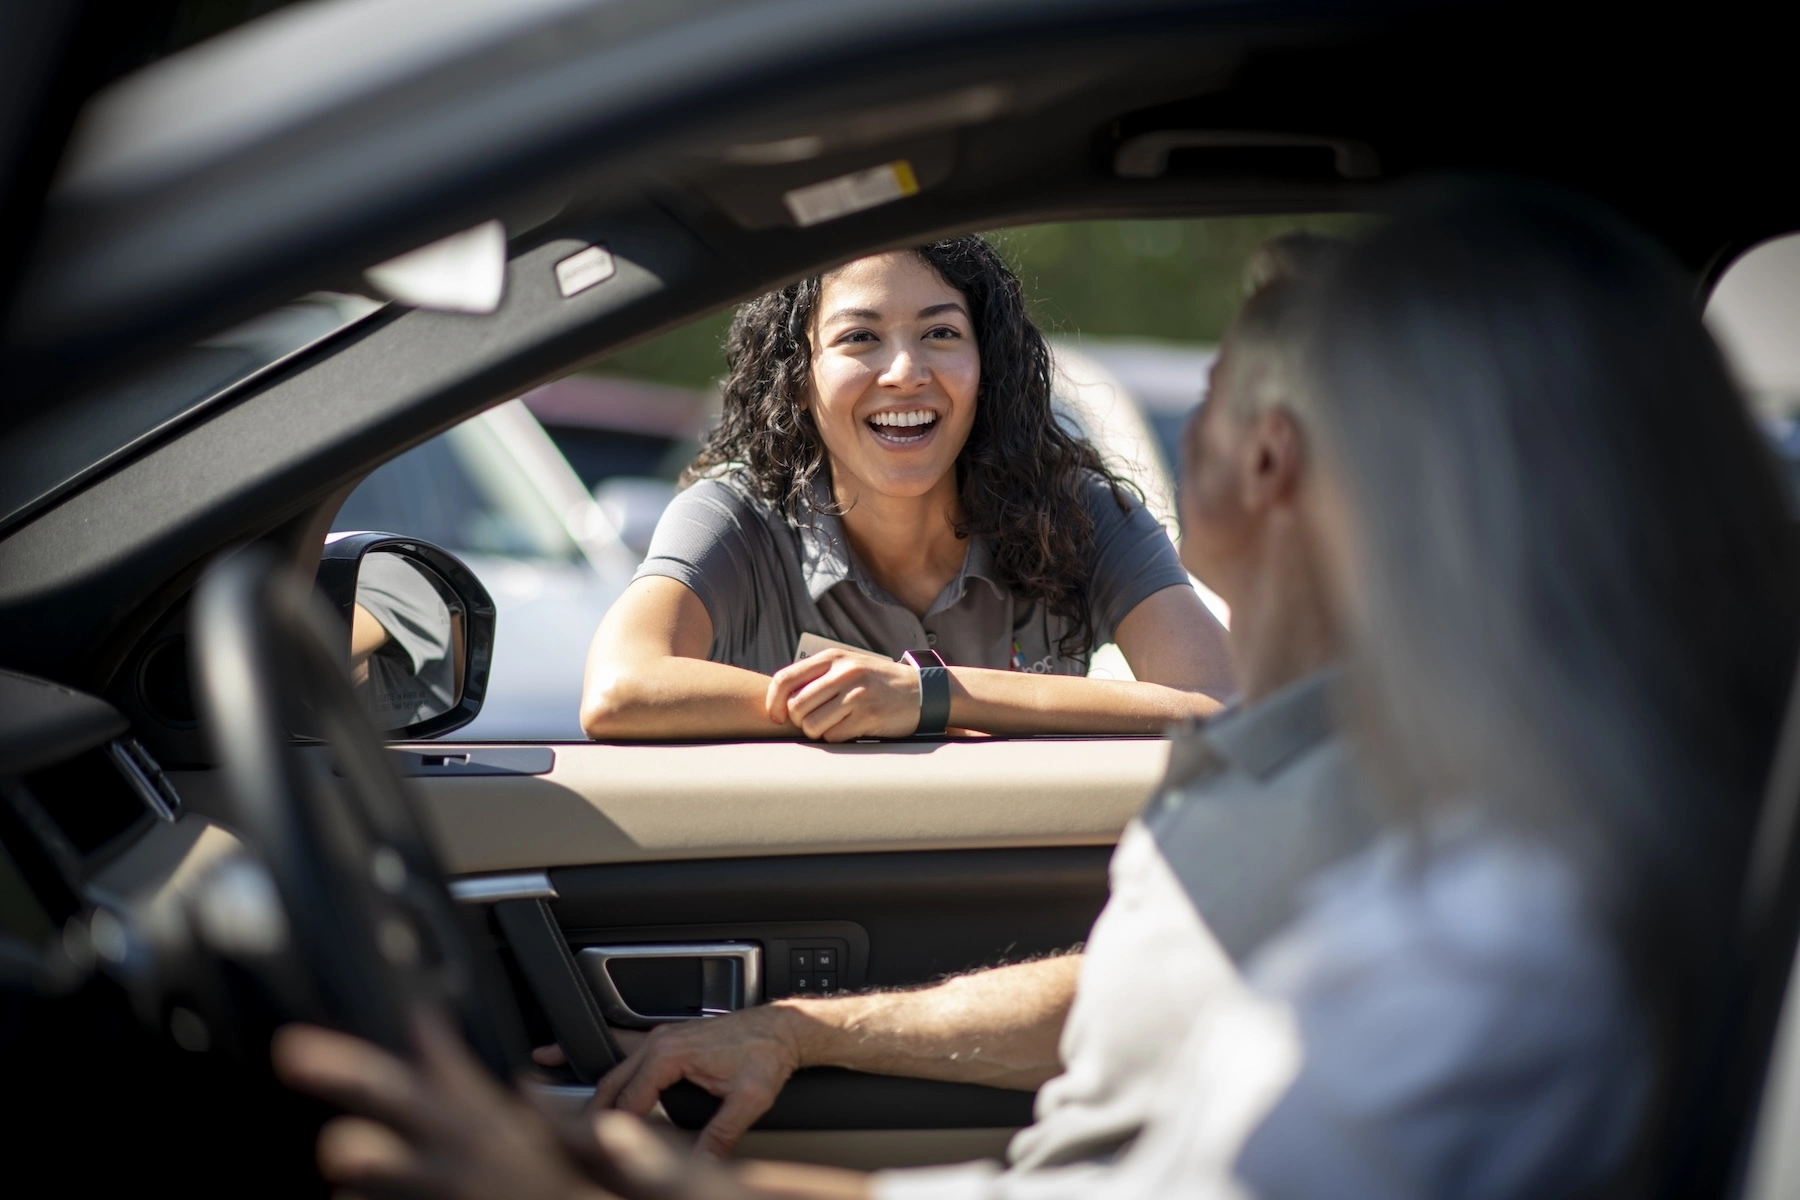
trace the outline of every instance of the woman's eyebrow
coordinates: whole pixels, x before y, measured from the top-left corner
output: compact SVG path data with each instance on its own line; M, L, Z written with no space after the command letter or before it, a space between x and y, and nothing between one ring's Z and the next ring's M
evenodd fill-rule
M880 320L882 314L877 310L857 308L843 308L834 311L824 318L822 324L841 319L870 320ZM967 311L962 304L955 302L946 302L922 308L917 315L917 319L922 319L948 312L958 312L968 317Z

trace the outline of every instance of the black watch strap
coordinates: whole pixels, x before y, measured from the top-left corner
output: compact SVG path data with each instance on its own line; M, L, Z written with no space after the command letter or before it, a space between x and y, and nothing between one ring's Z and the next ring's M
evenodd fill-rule
M907 651L900 659L918 669L920 688L920 714L915 736L942 735L947 728L951 706L951 692L949 671L941 656L932 650Z

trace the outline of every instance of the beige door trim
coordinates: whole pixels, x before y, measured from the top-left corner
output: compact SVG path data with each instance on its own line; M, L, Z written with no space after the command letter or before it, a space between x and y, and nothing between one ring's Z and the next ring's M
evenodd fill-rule
M410 780L437 840L446 871L453 875L578 865L772 855L1112 844L1164 774L1170 746L1163 739L1024 739L877 744L753 743L690 745L556 744L554 770L541 776L420 777ZM196 810L224 816L217 772L171 772L175 784ZM434 753L452 749L450 743L424 743Z
M753 743L698 745L558 744L554 769L548 775L414 779L448 871L457 874L559 866L702 858L907 850L1112 844L1167 768L1168 743L1160 739L1033 739L1012 741L866 744Z

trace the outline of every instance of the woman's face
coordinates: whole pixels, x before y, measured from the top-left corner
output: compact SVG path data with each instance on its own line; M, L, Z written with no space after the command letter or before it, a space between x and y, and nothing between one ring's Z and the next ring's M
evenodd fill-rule
M923 496L948 479L972 428L980 379L980 359L967 299L911 251L897 251L858 259L822 278L812 336L810 389L806 401L830 456L834 483L840 500L852 501L863 491L899 498Z

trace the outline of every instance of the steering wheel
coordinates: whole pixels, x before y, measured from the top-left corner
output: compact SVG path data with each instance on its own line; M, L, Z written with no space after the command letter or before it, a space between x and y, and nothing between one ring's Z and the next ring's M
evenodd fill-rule
M261 856L281 898L300 979L293 1013L367 1038L397 1053L409 1056L411 1016L420 1005L441 1007L459 1022L474 1051L503 1079L522 1063L523 1029L492 954L482 950L448 888L412 801L347 680L347 632L303 576L263 547L252 546L211 567L196 590L190 639L196 688L213 749L230 794L235 827ZM295 741L296 732L318 740L314 746Z

